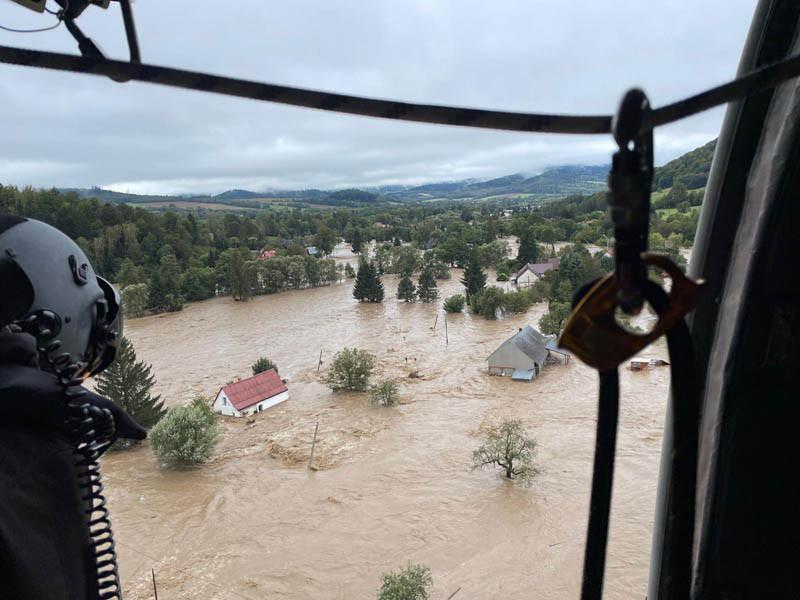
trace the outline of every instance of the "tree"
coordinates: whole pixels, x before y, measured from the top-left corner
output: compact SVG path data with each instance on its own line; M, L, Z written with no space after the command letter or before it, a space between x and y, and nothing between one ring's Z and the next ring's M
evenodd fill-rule
M445 299L443 306L444 310L449 313L458 313L462 312L465 304L465 300L464 296L460 294L456 294Z
M255 265L250 251L244 248L227 249L220 257L218 268L220 268L226 285L230 291L234 299L245 301L250 298L255 281Z
M121 291L123 311L126 318L133 318L143 316L148 301L149 289L147 283L139 283L125 286Z
M355 253L360 253L362 249L363 239L362 233L359 228L355 228L352 233L351 239L349 240L351 244L352 250Z
M163 465L170 467L189 466L207 462L212 456L219 433L219 428L214 415L204 398L196 398L191 404L171 408L152 430L149 436L154 451Z
M492 266L496 267L506 261L509 255L510 249L509 244L503 240L495 240L480 246L477 250L481 266Z
M117 273L116 283L123 287L136 284L147 283L147 276L143 267L135 264L131 259L126 257L122 262Z
M418 280L417 289L417 295L420 301L427 303L432 301L439 297L439 294L436 282L432 269L425 267L421 272Z
M477 251L473 250L463 272L463 276L461 282L464 286L466 290L466 296L467 300L473 295L482 291L486 287L487 276L480 263L479 255Z
M190 267L184 273L181 279L181 294L189 301L194 301L203 300L214 296L216 289L216 277L213 269L208 267Z
M152 272L149 293L149 304L157 309L171 312L182 310L184 299L180 291L180 269L175 255L171 253L165 253L160 259L159 266Z
M405 300L406 302L410 302L414 300L416 296L416 288L410 277L404 275L399 282L397 292L397 298L400 300Z
M520 243L516 261L519 268L529 263L537 263L540 256L540 248L534 236L532 228L528 227L522 231L519 240Z
M274 369L278 374L278 367L273 361L266 357L261 357L250 367L254 376L262 372L266 371L270 369Z
M151 391L156 382L151 370L151 366L142 361L138 361L133 346L129 340L122 336L115 360L109 367L98 375L96 381L96 392L102 396L107 397L125 410L144 428L151 429L166 413L160 395L153 395ZM134 442L127 440L120 440L113 446L117 448L130 446Z
M383 285L377 273L376 267L362 256L360 260L353 291L353 297L362 302L382 302L384 293Z
M375 367L376 360L375 356L366 351L355 348L346 347L335 355L326 375L326 382L332 390L363 391L368 390L369 380Z
M494 319L498 317L498 312L502 312L505 308L506 300L505 293L502 289L492 286L486 288L481 292L473 296L470 300L470 306L473 312L489 319Z
M429 568L423 565L416 565L409 562L404 568L397 572L390 572L382 575L382 584L377 596L377 600L429 600L428 588L434 583Z
M369 398L370 404L377 406L392 406L398 403L399 399L399 390L397 384L390 380L384 380L369 388Z
M350 263L346 263L344 269L345 274L346 278L351 279L355 278L357 276L356 275L355 271Z
M337 237L334 231L325 225L320 225L314 238L314 245L322 252L327 255L332 253L337 241Z
M571 309L569 303L559 302L551 302L549 306L549 312L542 316L539 321L539 325L541 332L547 335L559 335L571 313Z
M473 452L473 469L494 465L503 468L508 479L517 479L524 482L528 481L539 472L533 462L536 454L537 442L532 438L528 438L520 419L505 419L501 423L490 428L482 445Z

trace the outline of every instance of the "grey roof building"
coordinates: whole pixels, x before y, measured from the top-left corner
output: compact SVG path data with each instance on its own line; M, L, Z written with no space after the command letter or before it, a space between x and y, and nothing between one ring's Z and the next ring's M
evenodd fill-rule
M537 376L544 365L549 355L547 344L551 340L530 326L526 326L498 347L488 358L489 373L495 375L505 375L517 379L529 381Z

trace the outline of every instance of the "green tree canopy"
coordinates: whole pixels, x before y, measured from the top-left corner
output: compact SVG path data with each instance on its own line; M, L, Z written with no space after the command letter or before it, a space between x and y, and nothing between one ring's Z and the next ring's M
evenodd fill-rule
M508 479L516 479L527 482L539 472L534 463L537 446L535 439L528 437L520 419L505 419L498 425L493 426L488 430L483 444L473 452L473 469L489 466L495 466L503 468Z
M465 300L464 296L460 294L456 294L445 299L443 306L444 310L449 313L457 313L462 312L465 305Z
M156 381L151 371L151 366L142 361L138 361L133 346L127 337L122 337L114 362L96 377L96 389L97 393L110 399L125 410L144 428L151 429L166 413L160 395L151 394ZM127 447L133 443L128 440L120 440L114 447Z
M149 436L153 450L163 465L170 467L190 466L207 462L212 456L219 433L219 428L214 415L204 398L197 398L190 404L171 408L152 430Z
M278 370L277 365L273 361L266 357L260 357L252 364L251 369L254 376L262 372L266 371L270 369L274 369L277 374Z
M353 292L353 297L362 302L373 302L378 303L383 301L384 297L384 287L375 265L362 257L359 262L359 267L356 276Z
M377 406L393 406L399 402L399 389L396 383L390 380L383 380L369 388L369 398L370 404Z
M353 348L344 348L335 355L326 375L326 382L332 390L361 391L366 391L369 385L369 381L376 364L375 356L364 350Z
M426 303L434 301L439 295L435 277L431 268L427 267L422 269L419 277L417 287L417 296L420 301Z
M466 296L467 300L473 295L480 293L486 287L487 276L481 265L479 254L477 250L473 250L463 272L461 282L464 286L466 290Z
M398 300L403 300L407 302L415 301L416 295L416 287L410 277L405 274L400 280L398 285L397 294Z
M429 568L423 565L416 565L409 562L404 568L397 572L383 573L381 587L377 596L377 600L429 600L428 588L434 583Z

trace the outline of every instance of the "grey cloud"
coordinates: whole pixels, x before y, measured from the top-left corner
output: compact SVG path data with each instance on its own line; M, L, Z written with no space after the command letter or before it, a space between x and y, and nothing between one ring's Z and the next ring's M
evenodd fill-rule
M734 73L755 2L740 1L674 2L508 1L491 3L468 0L398 2L391 0L272 3L249 1L212 5L204 2L140 0L134 5L144 58L150 62L286 84L413 101L528 111L610 113L624 90L635 83L646 89L657 106L730 78ZM231 187L332 187L421 182L537 171L551 165L571 163L606 164L612 147L609 138L545 136L471 130L355 118L135 83L117 84L105 79L4 66L0 68L0 97L4 142L0 150L0 182L44 186L109 186L115 189L159 193L218 192ZM723 113L720 108L657 132L657 160L662 163L716 136ZM92 7L81 18L81 26L113 56L125 56L126 49L117 6L105 11ZM76 52L66 30L44 34L21 36L2 33L2 43ZM0 6L0 23L34 25L44 22L19 7L6 3Z

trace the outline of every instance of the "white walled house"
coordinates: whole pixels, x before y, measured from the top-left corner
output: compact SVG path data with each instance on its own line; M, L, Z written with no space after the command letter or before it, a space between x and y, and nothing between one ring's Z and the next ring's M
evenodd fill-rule
M236 417L249 416L276 405L288 399L288 388L273 368L251 377L231 383L220 389L212 405L212 410L219 414Z
M526 287L531 286L537 282L546 272L553 270L558 270L560 263L560 258L550 258L547 262L541 263L528 263L521 268L512 278L512 282L521 287Z

